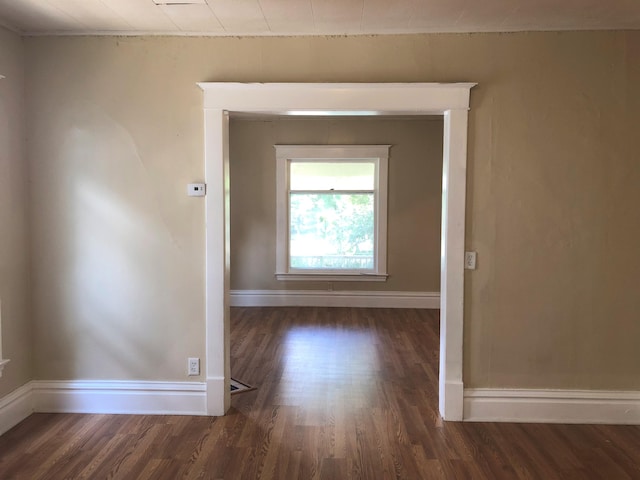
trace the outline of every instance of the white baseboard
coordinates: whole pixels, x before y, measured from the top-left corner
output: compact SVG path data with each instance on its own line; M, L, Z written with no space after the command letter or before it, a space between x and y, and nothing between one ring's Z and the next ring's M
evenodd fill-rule
M0 435L4 433L33 413L89 413L112 414L156 414L179 415L206 415L206 387L204 383L188 382L78 381L32 381L0 399Z
M225 384L226 386L225 378L221 376L217 376L215 377L208 377L206 383L209 394L207 397L207 415L214 416L224 416L229 407L230 399L230 389L225 390Z
M464 389L462 381L446 380L444 378L440 378L439 389L439 410L443 419L447 421L463 421L463 393Z
M564 423L601 424L619 424L640 425L640 392L636 391L567 390L490 389L464 389L464 421L501 422Z
M31 382L33 404L35 412L60 413L149 414L186 415L206 415L206 392L204 383L189 382L81 381L35 381Z
M27 383L0 399L0 436L19 423L34 412L31 384Z
M74 381L32 381L0 399L0 436L34 412L138 414L207 415L206 384L194 382ZM554 423L613 424L640 425L640 392L631 391L494 389L464 389L464 421ZM220 415L224 408L224 404L208 405L211 414Z
M284 307L288 306L329 307L402 308L440 309L440 292L388 292L366 291L325 291L303 290L231 290L230 295L230 305L238 307Z

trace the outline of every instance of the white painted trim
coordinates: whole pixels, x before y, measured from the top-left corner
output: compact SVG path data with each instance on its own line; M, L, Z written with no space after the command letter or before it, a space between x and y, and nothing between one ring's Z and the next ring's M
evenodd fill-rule
M276 253L276 277L279 281L278 275L283 275L288 273L288 265L289 237L287 233L289 226L288 203L287 193L289 189L289 171L284 150L282 150L275 146L276 156Z
M31 383L27 383L0 399L0 436L26 418L34 412Z
M207 185L206 206L206 245L205 249L206 291L206 318L205 323L206 341L206 360L205 364L207 392L207 414L214 416L224 415L230 406L230 389L228 383L230 379L229 326L229 254L230 250L229 205L229 170L228 166L229 152L228 136L229 122L228 112L220 109L206 109L205 114L205 176Z
M95 381L75 380L73 381L31 381L0 399L0 435L19 423L33 413L83 413L106 414L206 415L206 383L190 382L112 381Z
M277 280L290 281L304 281L337 282L345 281L368 282L385 282L389 278L387 274L362 273L354 274L339 274L317 273L276 273L275 276Z
M503 389L464 389L464 421L499 422L564 423L599 424L621 424L640 425L640 391L567 390Z
M443 169L441 247L441 319L440 342L439 403L440 414L447 420L461 421L463 417L463 351L464 287L465 218L466 206L467 123L468 119L468 109L451 109L444 112Z
M468 109L470 89L477 83L260 83L204 82L198 84L205 93L204 100L204 108L224 110L241 113L262 113L280 115L288 115L309 112L322 112L328 115L361 112L371 115L439 115L451 109Z
M220 416L225 414L229 408L230 400L230 374L226 376L211 376L206 379L207 403L207 415L214 416Z
M389 150L392 145L386 144L370 144L322 145L292 145L278 144L274 146L276 150L277 159L283 160L292 159L311 159L315 160L334 159L373 159L384 158L388 159L389 155Z
M376 163L375 192L375 214L376 220L375 225L376 229L375 234L375 273L381 276L385 275L384 279L386 282L388 251L388 191L389 151L392 145L386 145L384 150L380 154Z
M276 279L291 281L323 280L328 281L387 281L387 228L388 166L390 145L284 145L274 144L276 156ZM373 187L375 220L374 245L374 268L366 270L332 271L324 269L308 270L291 268L289 251L290 215L290 166L292 161L326 161L324 160L345 161L362 161L371 162L375 167L375 178ZM363 276L369 275L370 279Z
M31 381L33 407L35 412L59 413L142 414L206 415L206 389L204 383L191 382L105 381L93 381L76 380L72 381Z
M440 294L436 292L386 292L364 291L322 291L300 290L231 290L230 295L231 306L238 307L282 307L289 306L328 307L396 308L417 308L440 309Z
M236 113L288 115L321 111L329 116L357 112L369 115L444 115L441 290L440 413L445 420L459 421L463 419L463 380L462 376L463 350L464 253L467 146L467 128L470 91L476 83L439 84L435 83L320 83L316 84L296 83L244 84L242 83L198 83L204 92L205 128L205 160L206 182L210 187L215 181L221 184L216 187L223 191L228 185L228 176L219 174L228 166L228 124L216 119L225 111ZM207 368L228 374L228 318L225 307L229 286L226 275L222 282L220 273L228 267L229 251L228 242L222 244L209 238L221 238L221 221L228 209L228 196L208 196L206 217L207 231L206 293L207 311ZM220 397L228 390L225 382L217 393L208 388L208 394ZM220 357L220 344L225 345L224 359ZM224 339L215 336L223 331Z

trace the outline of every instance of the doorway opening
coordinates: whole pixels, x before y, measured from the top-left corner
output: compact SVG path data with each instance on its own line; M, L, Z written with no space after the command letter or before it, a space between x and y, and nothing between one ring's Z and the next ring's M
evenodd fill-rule
M201 83L204 94L205 126L205 175L208 188L206 203L206 368L207 415L223 415L229 407L230 352L229 348L230 328L229 303L230 276L229 173L229 114L314 115L350 115L355 116L392 115L442 115L444 120L441 251L439 410L445 420L463 420L463 393L462 360L464 250L467 137L467 127L470 89L476 84L468 83L444 84L417 83L411 84L269 84Z

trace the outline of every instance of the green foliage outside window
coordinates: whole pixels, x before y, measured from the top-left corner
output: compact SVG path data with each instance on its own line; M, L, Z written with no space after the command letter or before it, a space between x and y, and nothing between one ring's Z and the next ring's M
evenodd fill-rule
M374 193L291 193L290 197L290 237L291 267L303 269L374 269Z

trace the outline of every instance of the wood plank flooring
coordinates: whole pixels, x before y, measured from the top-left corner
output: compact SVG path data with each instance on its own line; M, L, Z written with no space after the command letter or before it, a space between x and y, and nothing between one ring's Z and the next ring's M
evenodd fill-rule
M441 422L437 411L438 311L423 310L326 308L238 308L232 310L232 375L259 388L232 397L232 409L226 417L35 414L0 438L0 479L249 479L492 479L640 479L640 427L628 426L458 423Z

